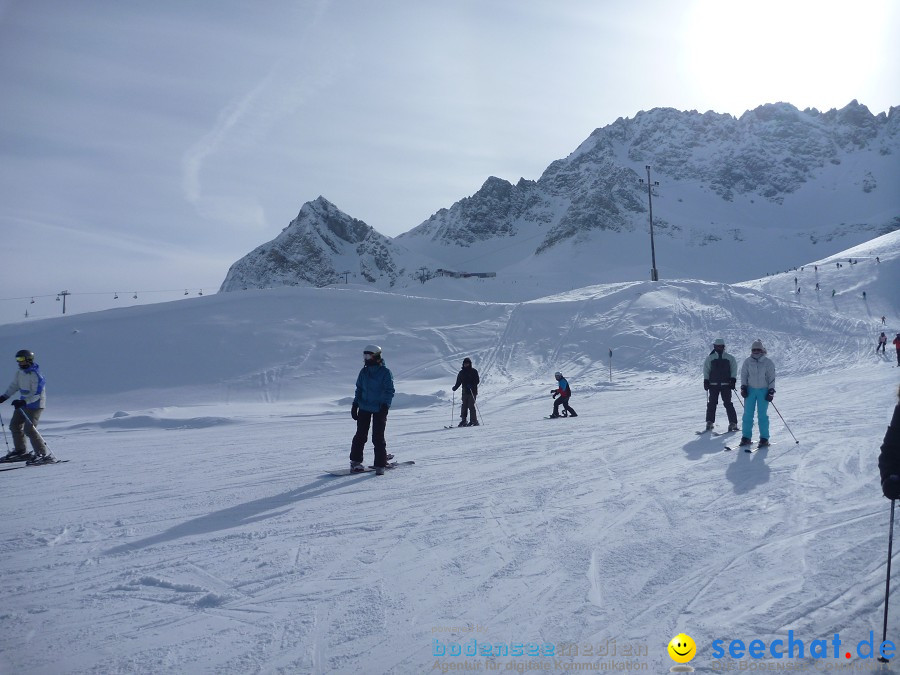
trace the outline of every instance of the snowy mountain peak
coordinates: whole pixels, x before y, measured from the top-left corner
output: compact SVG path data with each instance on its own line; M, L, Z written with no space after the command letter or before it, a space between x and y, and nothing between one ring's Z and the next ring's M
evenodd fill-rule
M392 286L399 273L394 260L397 248L390 239L382 235L361 220L350 217L321 195L315 200L304 204L296 218L273 240L259 247L232 265L220 289L222 291L297 285L324 286L343 280L351 273L368 282L384 279Z

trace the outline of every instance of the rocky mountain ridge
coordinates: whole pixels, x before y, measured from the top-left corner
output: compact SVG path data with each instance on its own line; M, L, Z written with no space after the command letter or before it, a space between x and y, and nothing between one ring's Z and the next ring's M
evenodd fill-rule
M759 276L799 259L819 257L830 252L821 250L802 255L791 248L829 244L838 250L900 227L900 198L894 186L900 184L900 107L875 116L855 100L838 111L799 110L788 103L766 104L737 117L725 114L656 108L597 129L566 158L553 161L537 180L520 179L516 184L490 176L476 193L438 211L421 224L391 240L346 214L322 197L305 205L296 219L273 241L262 245L233 265L220 290L283 285L323 285L350 280L383 288L404 287L435 276L441 268L491 267L501 280L556 268L574 259L593 262L593 273L584 275L587 283L597 282L597 261L606 277L641 278L648 264L644 243L648 228L647 164L655 180L653 226L671 273L724 281ZM769 256L744 275L730 271L748 241L766 244ZM680 269L685 247L711 246L709 269Z

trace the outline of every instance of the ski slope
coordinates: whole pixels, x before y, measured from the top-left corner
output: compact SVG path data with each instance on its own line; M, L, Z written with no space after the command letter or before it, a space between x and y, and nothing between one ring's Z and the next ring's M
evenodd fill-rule
M584 288L526 303L465 302L336 289L284 289L227 294L0 327L0 348L12 377L16 349L33 348L47 380L49 407L40 425L51 449L69 464L2 471L1 561L5 596L0 607L0 673L428 673L463 664L519 672L532 662L558 673L610 659L584 655L584 647L617 644L616 662L637 662L653 673L673 666L665 645L680 631L693 636L699 651L690 666L713 671L712 641L786 639L789 630L807 643L839 632L846 645L881 634L889 508L880 492L876 459L900 383L893 353L875 355L875 336L900 332L897 285L900 233L891 233L847 253L861 262L841 268L820 260L821 294L793 291L795 271L735 285L697 281L629 282ZM754 338L762 338L779 371L775 404L800 444L771 409L772 448L752 454L722 451L737 435L701 436L705 407L701 364L717 336L741 362ZM387 426L388 450L416 465L386 473L336 478L323 473L346 465L354 425L348 414L363 344L381 343L398 392ZM459 405L449 389L466 354L481 372L480 428L446 429ZM449 656L476 639L479 645L554 644L555 657ZM578 419L547 420L554 369L570 378ZM896 609L888 637L900 643ZM625 659L626 645L641 653Z

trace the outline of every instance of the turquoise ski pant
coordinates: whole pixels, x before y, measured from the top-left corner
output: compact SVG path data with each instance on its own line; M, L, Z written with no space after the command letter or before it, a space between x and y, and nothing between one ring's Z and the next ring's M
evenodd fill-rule
M752 438L752 434L754 422L754 410L758 413L760 438L769 438L769 419L767 413L769 402L765 400L768 390L765 388L749 388L745 404L742 420L742 436L748 438Z

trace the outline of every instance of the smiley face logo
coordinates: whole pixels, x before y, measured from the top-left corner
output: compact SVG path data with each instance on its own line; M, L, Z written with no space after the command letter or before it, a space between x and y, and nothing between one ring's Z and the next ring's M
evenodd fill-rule
M667 650L672 660L678 663L686 663L693 659L696 653L696 645L693 639L684 633L680 633L672 638L668 645Z

